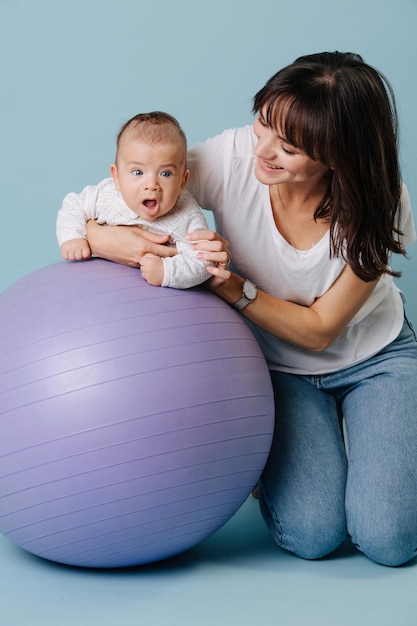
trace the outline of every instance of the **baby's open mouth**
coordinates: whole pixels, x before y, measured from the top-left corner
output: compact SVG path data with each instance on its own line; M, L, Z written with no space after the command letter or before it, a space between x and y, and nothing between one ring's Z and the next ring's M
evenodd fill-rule
M153 208L157 205L157 201L153 199L149 199L147 200L146 200L142 203L148 208Z

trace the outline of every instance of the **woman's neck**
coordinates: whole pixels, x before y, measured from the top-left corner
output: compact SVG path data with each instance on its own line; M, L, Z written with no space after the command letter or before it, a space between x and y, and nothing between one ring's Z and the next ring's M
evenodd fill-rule
M270 186L270 198L272 211L276 227L286 241L297 250L306 250L315 245L329 228L329 220L323 219L314 220L315 212L326 190L326 186L291 184L282 184Z
M316 210L327 189L328 181L322 179L318 182L314 181L307 181L304 183L283 183L271 186L270 191L271 199L276 198L285 208L287 213L300 212L314 216Z

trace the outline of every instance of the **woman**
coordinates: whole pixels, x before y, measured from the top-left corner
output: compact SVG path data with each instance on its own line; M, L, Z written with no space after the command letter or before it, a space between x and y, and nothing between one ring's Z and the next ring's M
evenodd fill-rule
M214 211L218 234L203 230L189 235L202 259L219 264L208 268L213 277L206 285L242 313L253 329L268 361L276 400L276 427L271 452L259 485L260 507L277 544L309 560L329 554L349 535L359 549L376 562L392 566L408 562L417 552L417 341L404 315L402 295L394 284L389 260L392 253L405 254L405 246L416 238L407 191L401 185L397 148L395 103L392 91L384 77L355 54L334 52L304 56L274 75L254 97L255 126L230 130L189 150L190 189L203 207ZM89 237L94 253L128 264L138 263L147 250L164 255L163 240L136 232L113 232L90 224ZM233 255L233 271L226 265Z

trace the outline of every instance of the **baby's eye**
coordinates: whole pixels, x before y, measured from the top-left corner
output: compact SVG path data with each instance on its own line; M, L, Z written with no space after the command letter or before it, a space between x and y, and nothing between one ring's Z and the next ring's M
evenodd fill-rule
M139 176L143 175L143 171L139 169L133 171L134 176Z
M164 171L160 174L164 177L169 177L173 174L169 171Z

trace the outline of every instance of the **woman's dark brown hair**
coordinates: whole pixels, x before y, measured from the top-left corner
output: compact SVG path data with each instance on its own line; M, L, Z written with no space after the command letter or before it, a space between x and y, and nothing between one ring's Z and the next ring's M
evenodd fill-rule
M398 231L401 189L401 180L398 153L398 126L395 99L391 86L382 74L364 62L360 56L352 53L325 52L298 58L295 62L276 73L254 97L253 113L261 112L268 125L278 130L288 143L300 149L312 158L329 166L331 174L327 191L315 212L315 218L326 217L330 220L331 254L342 256L358 277L369 282L384 273L399 275L391 270L388 265L391 252L405 254Z

